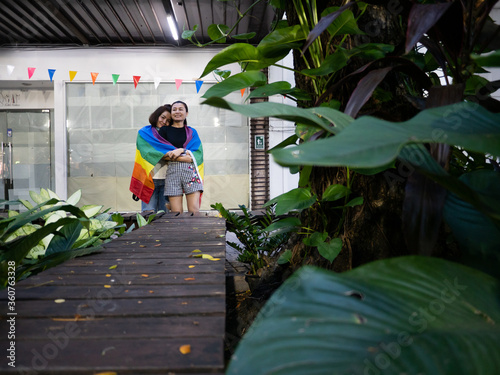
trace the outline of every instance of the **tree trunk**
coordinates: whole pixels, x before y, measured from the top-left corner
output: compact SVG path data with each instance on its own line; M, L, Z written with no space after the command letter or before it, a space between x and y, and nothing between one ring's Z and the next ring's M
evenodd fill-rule
M350 173L350 179L354 178L351 197L363 196L364 204L347 210L343 223L340 211L331 205L321 208L323 214L327 216L328 222L325 229L320 213L314 208L302 213L302 221L305 226L321 232L327 231L331 240L341 223L340 237L343 242L342 251L332 264L318 254L316 248L312 249L302 244L302 237L298 235L294 240L293 257L291 262L293 267L298 267L304 264L311 264L341 272L374 260L407 254L409 253L402 233L401 216L405 181L408 175L402 166L399 170L391 170L372 176ZM400 24L400 14L383 6L370 6L358 24L361 30L365 31L366 35L348 39L344 44L351 45L370 42L385 43L397 46L404 45L405 34ZM399 82L399 78L396 73L388 75L382 84L384 89L393 94L394 102L381 105L371 99L363 108L363 113L393 121L402 121L414 116L417 111L402 95L405 89ZM313 193L320 197L327 187L332 184L347 184L347 168L313 167L309 182ZM357 82L353 82L351 87L345 85L341 92L334 93L336 99L341 101L341 109L344 108ZM295 74L296 86L311 93L312 89L311 80L300 74ZM297 15L292 1L287 3L288 8L286 11L289 24L298 24ZM299 71L307 68L299 52L294 51L294 68ZM318 1L319 15L326 7L342 5L340 1ZM360 61L349 63L345 70L344 75L355 70L366 62Z

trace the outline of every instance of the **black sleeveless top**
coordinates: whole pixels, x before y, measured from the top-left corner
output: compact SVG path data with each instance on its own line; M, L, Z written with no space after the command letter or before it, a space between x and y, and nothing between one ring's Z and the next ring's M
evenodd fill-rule
M174 127L170 126L164 126L159 129L159 133L164 139L168 141L177 148L182 148L186 141L186 132L185 127L179 128Z

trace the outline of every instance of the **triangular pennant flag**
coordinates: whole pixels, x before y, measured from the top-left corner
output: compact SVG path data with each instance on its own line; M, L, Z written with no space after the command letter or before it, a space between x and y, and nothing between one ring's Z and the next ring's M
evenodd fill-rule
M91 74L93 85L94 85L96 80L99 73L93 72L91 72Z
M243 98L246 88L242 88L240 91L241 93L241 95Z
M161 77L155 77L154 80L155 89L157 89L161 81Z
M77 71L69 71L70 82L71 81L75 78L75 77L77 73Z
M181 85L183 80L181 79L175 79L175 82L177 90L178 90Z
M53 76L56 70L54 69L48 69L48 72L50 79L51 82L53 80Z
M136 88L141 77L142 76L133 76L133 79L135 88Z
M118 79L120 75L118 74L112 74L113 84L114 85L116 84Z
M196 83L197 94L198 92L199 94L199 91L203 83L204 82L200 80L196 80L195 84Z
M16 66L8 65L7 66L7 71L9 76L11 75L15 67Z
M36 68L32 67L28 67L28 75L29 79L31 79L33 75Z

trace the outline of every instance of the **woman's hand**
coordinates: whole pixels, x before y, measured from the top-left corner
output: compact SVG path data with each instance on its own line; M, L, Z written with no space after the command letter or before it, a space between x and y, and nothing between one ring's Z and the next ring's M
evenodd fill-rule
M170 160L175 160L180 157L179 156L185 152L185 149L183 148L179 148L168 152L166 155Z

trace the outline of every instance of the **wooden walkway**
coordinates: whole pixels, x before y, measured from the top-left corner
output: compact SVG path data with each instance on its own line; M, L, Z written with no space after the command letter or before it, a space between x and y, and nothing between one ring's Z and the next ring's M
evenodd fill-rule
M225 219L204 216L192 217L167 214L147 225L106 244L101 253L75 259L19 282L15 287L15 315L7 315L7 290L0 292L0 347L1 351L0 374L139 374L222 374L224 369L225 297ZM9 366L8 352L10 341L15 343L15 368ZM191 256L207 254L219 260ZM15 340L8 340L9 328L15 335ZM15 317L15 326L8 320Z

